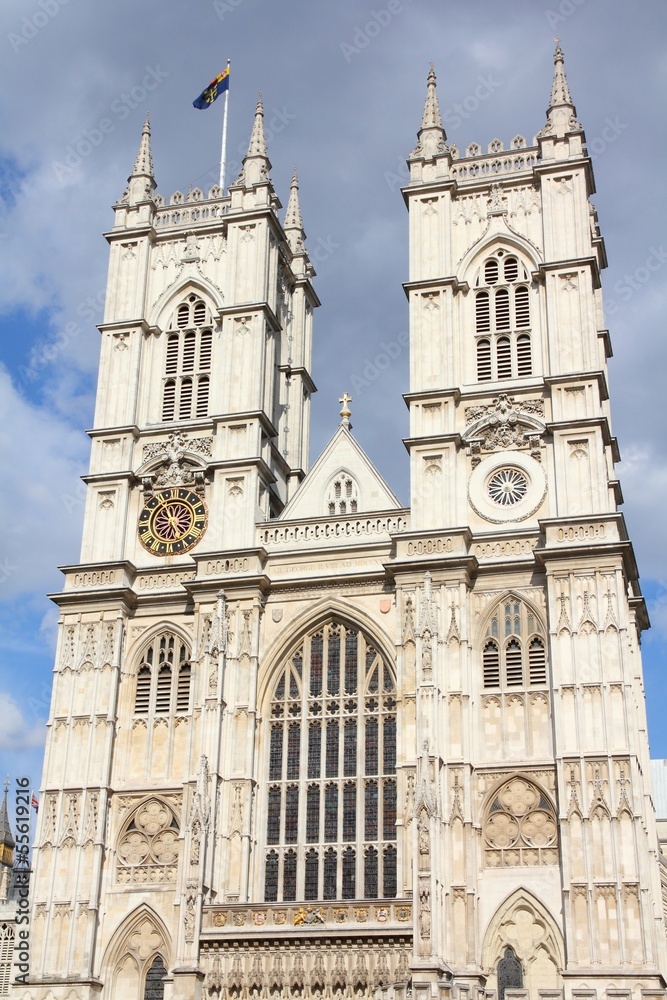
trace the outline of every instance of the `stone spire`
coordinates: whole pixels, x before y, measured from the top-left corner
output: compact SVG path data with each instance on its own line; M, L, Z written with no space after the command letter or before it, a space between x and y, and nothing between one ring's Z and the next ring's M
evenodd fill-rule
M539 134L540 138L551 135L562 137L568 132L582 130L581 126L576 117L576 110L571 97L564 68L564 57L562 49L557 39L554 57L554 74L549 107L547 111L547 123Z
M305 238L299 200L298 190L299 188L296 169L295 167L291 183L290 193L285 215L284 228L290 244L291 249L295 253L303 251L303 246Z
M239 179L248 186L258 182L268 180L271 164L269 160L263 121L264 115L262 99L260 93L256 108L253 126L249 143L248 151L243 161L243 168Z
M5 783L5 788L2 801L0 805L0 865L9 867L13 867L13 852L15 845L15 841L12 834L9 820L7 803L9 780L8 778Z
M153 173L153 167L151 151L151 132L149 118L147 114L142 130L139 147L132 172L128 179L128 185L121 200L129 205L135 205L150 198L156 190L156 185Z
M436 76L432 64L427 79L427 92L420 130L419 129L417 146L410 156L419 156L430 157L437 153L446 153L446 135L443 125L436 92Z

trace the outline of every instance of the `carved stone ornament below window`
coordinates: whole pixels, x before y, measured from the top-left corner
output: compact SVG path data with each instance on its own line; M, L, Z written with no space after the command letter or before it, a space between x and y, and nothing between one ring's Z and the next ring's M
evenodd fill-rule
M178 861L178 827L172 812L155 798L142 805L126 828L118 846L118 859L117 880L121 883L162 883L175 881Z

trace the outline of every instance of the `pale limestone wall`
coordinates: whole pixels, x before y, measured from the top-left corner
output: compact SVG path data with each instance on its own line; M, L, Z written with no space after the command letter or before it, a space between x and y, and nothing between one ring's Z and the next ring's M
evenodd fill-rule
M549 120L532 147L520 139L452 158L439 122L432 74L418 146L409 159L411 510L403 510L351 436L347 418L305 480L313 295L293 184L283 232L263 152L259 107L243 180L225 197L174 196L168 206L154 199L146 132L126 197L116 208L81 565L66 568L33 881L34 983L22 1000L140 997L148 968L158 954L168 970L165 998L301 996L316 1000L377 995L433 997L497 997L499 963L509 946L522 966L523 988L505 996L533 1000L664 997L665 941L639 644L645 613L618 500L606 383L606 345L599 280L605 254L592 209L590 165L557 57ZM395 677L397 898L264 902L272 700L283 666L305 636L333 621L360 629ZM500 249L516 257L529 291L532 369L507 379L477 379L474 287L485 259ZM211 317L215 379L209 416L184 423L160 421L166 334L177 306L191 290L205 303ZM159 558L140 546L135 527L151 474L176 476L186 463L210 512L206 534L188 556ZM188 698L170 713L157 712L155 675L146 711L141 709L139 670L154 642L169 635L191 665ZM493 476L509 468L519 474L519 497L501 504L488 489ZM330 509L332 483L346 475L356 507ZM303 829L294 847L302 870L307 845Z

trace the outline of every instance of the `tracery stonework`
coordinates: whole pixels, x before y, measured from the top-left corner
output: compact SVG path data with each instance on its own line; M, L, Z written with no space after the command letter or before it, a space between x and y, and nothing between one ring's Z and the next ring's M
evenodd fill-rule
M458 153L445 134L433 67L403 194L409 213L409 336L386 337L374 366L408 349L410 508L398 498L353 435L355 386L339 386L340 422L315 463L309 454L315 292L296 176L279 192L271 176L261 98L256 105L247 154L231 187L157 195L149 124L143 126L137 159L108 231L110 266L80 565L64 568L57 657L31 887L31 978L18 1000L213 998L219 1000L484 1000L509 1000L514 989L530 1000L614 1000L662 1000L667 963L652 817L639 639L647 620L626 526L617 510L616 447L609 424L601 273L606 259L589 193L593 176L557 46L546 126L531 143L512 128ZM163 549L142 509L167 491L178 509L161 508L161 526L179 539ZM386 397L360 437L377 441L393 426L383 412L396 404L389 378ZM455 103L471 83L447 81Z
M491 867L512 867L520 865L533 865L556 864L558 860L557 837L557 821L553 808L544 794L530 782L517 777L506 783L492 798L487 814L484 830L486 863Z
M178 845L178 829L175 818L169 809L157 800L153 799L143 805L126 826L118 847L117 879L119 883L162 883L175 881L177 873Z

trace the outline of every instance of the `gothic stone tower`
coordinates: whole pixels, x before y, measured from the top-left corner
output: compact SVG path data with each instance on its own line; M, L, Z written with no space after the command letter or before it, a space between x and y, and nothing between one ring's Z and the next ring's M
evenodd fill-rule
M43 784L33 891L34 952L30 986L15 991L22 1000L189 998L223 1000L350 1000L373 996L485 1000L626 1000L664 996L665 937L651 796L638 633L647 623L613 469L619 453L610 431L600 277L606 259L593 208L591 166L557 49L548 121L531 147L520 136L460 155L445 141L432 71L405 198L410 217L410 419L411 507L404 509L353 438L346 395L340 426L310 472L307 465L312 310L317 306L294 178L284 222L280 224L258 104L248 156L230 191L156 196L146 124L130 185L115 210L100 376L81 564L67 568Z

